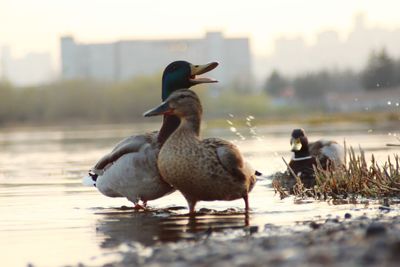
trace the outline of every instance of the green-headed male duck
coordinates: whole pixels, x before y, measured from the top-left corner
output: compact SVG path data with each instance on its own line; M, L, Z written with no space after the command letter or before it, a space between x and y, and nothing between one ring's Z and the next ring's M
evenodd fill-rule
M289 167L293 170L294 174L298 176L306 187L312 187L315 183L315 178L314 169L317 165L316 158L310 154L308 138L304 134L304 129L295 129L292 133L290 142L292 147L291 150L294 154L290 162L289 163Z
M194 213L196 203L201 200L207 201L244 199L246 213L249 209L248 196L256 181L256 172L245 163L241 154L237 147L228 141L216 138L202 139L199 136L202 112L202 106L196 93L190 90L178 90L171 94L162 104L155 108L146 112L145 117L159 115L178 117L180 122L178 128L170 135L161 148L159 153L157 162L160 173L164 180L182 193L188 203L190 215Z
M314 142L309 142L305 133L304 129L293 129L291 136L291 140L292 150L294 154L293 160L300 162L302 162L302 159L311 156L321 163L321 166L325 169L329 167L335 167L339 166L343 164L344 156L344 148L335 141L325 140L321 139Z
M135 208L144 208L138 203L141 199L145 208L147 200L153 200L161 197L174 191L175 189L161 179L157 166L157 158L160 148L168 137L179 125L179 118L172 116L164 116L162 126L159 132L153 132L129 137L123 140L108 154L99 160L95 166L84 179L84 184L96 186L101 193L110 197L125 197L135 204ZM218 66L218 62L214 62L203 65L194 65L185 61L175 61L168 65L163 73L162 80L162 99L165 100L170 94L179 89L187 89L197 84L206 83L213 83L218 81L207 78L196 78L196 76L212 70Z

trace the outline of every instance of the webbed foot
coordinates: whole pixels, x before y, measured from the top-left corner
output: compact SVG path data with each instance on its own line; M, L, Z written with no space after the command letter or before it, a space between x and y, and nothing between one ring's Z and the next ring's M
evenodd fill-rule
M138 203L137 202L133 208L133 209L137 211L142 210L146 210L146 205L141 205Z

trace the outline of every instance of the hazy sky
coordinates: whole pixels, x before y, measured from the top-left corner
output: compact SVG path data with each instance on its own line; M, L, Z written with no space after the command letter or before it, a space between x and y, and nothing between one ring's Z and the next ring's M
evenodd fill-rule
M400 26L400 1L396 0L278 0L274 1L264 0L205 0L201 1L179 0L21 0L0 0L0 45L10 45L15 56L20 56L28 52L50 52L57 61L59 48L59 37L64 34L72 34L81 42L99 42L123 39L145 38L149 39L160 38L200 37L208 30L223 30L226 36L250 36L253 50L257 55L263 55L271 51L273 40L280 36L290 36L303 35L312 43L312 37L316 32L329 29L338 30L343 37L351 29L354 15L363 11L367 19L367 24L385 27L392 29Z

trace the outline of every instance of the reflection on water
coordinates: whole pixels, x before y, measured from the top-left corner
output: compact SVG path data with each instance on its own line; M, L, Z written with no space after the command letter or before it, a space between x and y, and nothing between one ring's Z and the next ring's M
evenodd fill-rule
M70 130L56 129L28 129L0 132L0 244L2 251L2 266L23 266L30 263L40 266L57 266L93 261L129 242L135 241L148 246L160 242L175 242L182 239L193 240L204 239L215 233L229 229L240 229L248 226L263 229L264 225L281 225L292 226L298 221L313 219L316 216L337 215L341 216L350 210L352 214L376 211L375 207L351 204L336 206L330 203L314 201L298 205L294 204L291 198L280 200L269 186L269 181L259 181L250 196L250 205L252 212L247 220L243 213L244 204L242 200L227 202L200 202L197 208L204 211L194 218L187 216L186 200L177 192L149 203L152 210L148 212L134 212L120 206L133 206L128 200L108 198L97 192L95 188L82 187L81 178L91 166L117 142L124 137L144 130L127 126L105 126ZM207 129L204 136L217 136L236 141L245 156L255 168L267 175L286 169L281 157L290 158L289 145L289 134L298 125L258 127L257 132L246 129L236 129L244 138L240 138L228 129ZM363 127L349 131L342 129L328 129L325 133L322 128L308 129L311 141L323 136L340 142L346 139L347 144L358 147L359 143L365 150L367 158L372 151L379 163L385 161L388 154L400 153L400 147L385 147L386 143L396 142L385 132L370 132L368 127ZM143 129L156 129L157 126L144 125Z
M96 214L101 215L96 224L96 231L105 237L101 244L101 248L112 248L128 242L135 241L143 244L149 246L159 242L175 242L182 239L189 240L197 240L207 238L212 232L220 232L227 229L243 229L248 223L248 216L241 213L223 212L209 213L199 214L195 216L189 216L182 214L178 214L165 210L160 210L153 212L111 211Z

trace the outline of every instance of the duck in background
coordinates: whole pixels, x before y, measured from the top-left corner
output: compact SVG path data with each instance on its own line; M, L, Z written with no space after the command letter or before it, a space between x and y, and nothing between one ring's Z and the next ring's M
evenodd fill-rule
M304 184L310 186L314 185L315 181L315 178L313 166L317 166L318 161L323 169L334 168L343 164L344 156L344 149L336 141L320 140L313 142L309 142L304 130L305 129L293 129L290 142L291 144L291 150L294 154L292 159L289 164L290 168L294 171L295 174L299 176Z
M146 117L158 115L171 116L175 116L179 118L180 122L178 128L170 135L161 148L159 153L157 162L160 173L164 180L182 193L188 203L189 213L194 215L195 211L195 206L198 201L231 200L243 198L245 202L245 210L247 215L249 208L248 195L254 186L256 181L256 173L248 164L244 162L242 155L235 145L227 141L216 138L200 139L200 128L202 113L202 105L196 93L190 90L178 90L171 94L162 104L155 108L144 113Z
M309 142L308 147L310 154L316 158L321 164L324 169L327 169L329 166L334 168L344 164L344 148L339 144L335 141L321 139L314 142ZM298 143L297 139L304 140L308 140L304 129L294 129L291 136L291 143Z
M292 133L290 142L291 146L291 151L293 152L293 156L290 162L289 161L289 166L292 170L301 180L303 184L307 187L312 187L315 183L314 166L317 166L317 162L315 157L310 154L309 147L308 138L304 135L304 131L301 129L295 129Z
M129 137L123 140L108 154L102 157L90 171L83 181L85 185L95 186L103 194L110 197L125 197L135 204L135 209L146 208L147 201L156 199L173 192L175 189L162 179L157 168L157 156L160 149L169 136L179 125L179 118L175 116L164 116L162 126L159 132L157 131ZM207 78L197 78L196 76L210 71L218 66L218 62L213 62L203 65L194 65L185 61L175 61L168 65L163 73L162 80L162 99L164 100L173 92L179 89L187 89L195 85L205 83L214 83L218 81ZM139 205L139 200L142 200L143 205Z

